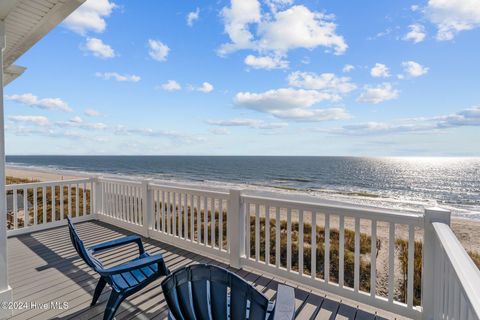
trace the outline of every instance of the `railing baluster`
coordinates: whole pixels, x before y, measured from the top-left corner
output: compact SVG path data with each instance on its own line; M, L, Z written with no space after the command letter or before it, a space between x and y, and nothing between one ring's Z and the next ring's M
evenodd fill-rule
M167 197L166 201L167 205L167 233L170 234L168 235L173 234L172 229L171 211L171 203L170 192L166 192Z
M324 232L325 243L324 264L324 279L328 284L330 277L330 226L330 214L326 213L325 216L325 227Z
M183 230L184 234L184 239L188 239L188 224L189 220L188 219L188 211L187 194L185 193L183 193L183 220L184 226Z
M298 244L298 271L300 276L303 275L304 269L304 256L303 252L304 242L304 219L303 215L304 211L300 209L298 212L299 216L299 221L298 225L299 229Z
M137 190L136 186L132 186L132 191L131 189L132 195L132 200L131 198L132 204L132 221L134 224L138 224L137 217Z
M287 210L287 271L291 271L292 256L291 251L292 250L291 245L292 247L291 238L291 213L292 213L291 210L290 206Z
M376 298L376 279L377 271L376 267L377 247L377 221L372 219L371 224L371 257L370 282L371 280L370 287L370 294L372 298Z
M255 259L257 263L260 259L259 254L260 256L260 224L259 209L259 205L257 204L255 204Z
M173 236L177 236L178 232L177 227L177 201L176 192L173 192L172 195L172 234Z
M75 216L78 217L80 216L79 211L80 206L79 199L79 184L76 184L75 195Z
M204 196L204 226L203 224L204 230L204 245L207 246L208 244L208 200L207 196Z
M394 273L394 268L395 246L395 223L391 222L390 221L389 228L389 253L388 260L389 258L388 267L389 265L388 274L388 301L393 304L394 285L395 277Z
M219 249L222 250L223 250L223 243L224 239L223 232L223 199L220 199L219 202L219 241L218 239L219 245Z
M196 203L197 219L197 243L201 244L202 225L201 214L201 199L199 196L195 196Z
M18 197L17 189L13 189L13 193L12 191L13 197L13 217L14 221L13 222L14 226L14 230L18 229L18 201L17 197Z
M246 256L249 260L251 257L251 247L250 243L251 237L251 208L250 203L245 203L244 207L245 213L245 226L246 230L245 243L245 250Z
M210 238L212 248L215 247L215 234L216 216L215 218L216 212L216 200L215 198L211 198L211 212L210 216L211 220L210 222L211 230Z
M408 276L407 283L407 304L408 308L413 308L413 304L414 270L414 260L415 238L415 229L413 225L408 225L409 230L408 251L408 265L407 278Z
M265 206L265 262L268 266L270 263L270 206L266 205L268 206Z
M316 272L317 252L317 212L312 210L311 215L312 213L311 236L311 278L314 279L316 278Z
M359 281L360 259L360 220L357 216L355 219L355 236L354 267L354 288L355 292L359 292Z
M276 232L275 245L276 246L275 253L275 257L276 267L280 269L281 264L280 261L280 249L281 251L280 244L280 237L281 229L280 231L281 226L280 221L280 208L276 205L275 209L276 229L275 227Z
M67 202L68 210L67 212L69 217L71 218L72 216L72 201L71 197L72 197L71 191L71 187L70 184L67 184Z
M87 184L85 183L83 183L82 196L83 212L83 216L87 215ZM103 208L100 208L100 209L102 212L103 214ZM104 205L102 200L101 202L102 206ZM91 198L93 193L91 191Z
M162 230L164 233L168 232L165 221L165 214L166 205L165 192L163 191L161 191L161 205L162 223Z
M56 187L57 186L53 185L51 187L51 192L52 212L52 216L51 220L52 222L56 221Z
M29 189L25 188L23 190L23 202L24 220L24 227L27 227L30 223L29 215L28 202L28 190Z
M342 214L339 217L339 286L342 288L344 285L344 233L344 222L345 218Z
M157 190L158 206L158 226L159 226L158 230L159 232L163 232L164 231L163 212L164 205L163 196L163 191L159 189Z
M47 223L47 201L46 192L47 188L44 186L42 189L42 199L43 217L43 223Z
M34 225L37 225L38 223L38 191L37 187L34 187L32 191L33 191L33 221Z

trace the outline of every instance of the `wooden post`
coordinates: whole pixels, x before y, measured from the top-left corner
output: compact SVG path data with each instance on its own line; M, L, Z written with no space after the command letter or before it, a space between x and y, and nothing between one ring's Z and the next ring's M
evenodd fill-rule
M227 210L227 228L228 240L230 251L230 266L237 268L241 268L241 259L245 254L245 219L243 207L241 200L241 189L231 189L229 192L229 196Z
M435 270L439 270L435 266L435 254L438 247L437 243L438 241L432 223L435 222L441 222L450 225L450 218L451 212L441 208L436 207L432 208L425 208L424 215L424 240L422 254L423 252L422 283L422 319L427 320L434 320L434 299L436 283L441 275L435 274Z

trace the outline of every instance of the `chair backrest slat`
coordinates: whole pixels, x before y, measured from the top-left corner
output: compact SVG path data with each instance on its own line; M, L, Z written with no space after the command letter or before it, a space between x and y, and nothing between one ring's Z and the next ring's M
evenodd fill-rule
M172 315L176 320L189 319L209 319L222 320L227 319L228 313L231 320L243 320L247 318L247 311L249 314L249 319L265 319L267 314L269 303L268 299L254 288L237 275L217 266L200 264L190 266L177 270L165 279L162 283L163 292L169 306ZM227 297L230 292L230 308L228 311L228 301ZM247 310L250 304L250 311Z
M79 255L85 263L96 271L97 271L103 267L99 260L93 257L89 250L85 247L83 242L80 238L76 229L70 218L67 218L69 230L70 237L73 245L75 249Z

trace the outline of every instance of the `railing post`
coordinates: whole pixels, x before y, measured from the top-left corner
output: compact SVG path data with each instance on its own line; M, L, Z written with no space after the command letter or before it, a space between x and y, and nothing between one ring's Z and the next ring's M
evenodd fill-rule
M93 217L98 220L98 215L103 213L102 210L103 206L102 183L100 180L103 178L100 176L95 176L92 180L92 185L91 196L93 196Z
M231 189L229 192L227 219L227 225L228 241L230 252L230 266L237 268L241 267L240 259L245 255L245 220L243 207L241 201L241 189Z
M435 272L439 268L435 268L435 255L438 247L437 244L438 241L432 223L435 222L441 222L450 225L450 218L451 212L442 208L435 207L431 208L425 208L424 215L424 239L423 248L422 285L422 319L427 320L434 320L434 310L435 306L434 304L435 288L441 276Z
M142 181L142 213L143 217L142 221L143 231L143 236L145 237L149 237L149 230L151 225L153 212L152 203L152 198L153 194L151 190L149 190L149 184L151 180L147 179Z

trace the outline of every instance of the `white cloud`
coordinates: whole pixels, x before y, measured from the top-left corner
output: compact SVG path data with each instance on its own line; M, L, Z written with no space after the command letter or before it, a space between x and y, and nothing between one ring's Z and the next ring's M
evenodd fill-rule
M187 18L187 25L191 27L192 25L193 27L194 22L198 20L199 18L200 9L197 7L195 11L191 12L188 13Z
M76 116L68 121L71 121L69 122L76 123L82 123L83 121L83 119L81 117L77 116Z
M355 68L354 66L350 64L346 64L342 69L342 72L347 73L348 73L354 70Z
M245 64L255 69L264 69L268 70L275 69L283 69L288 68L288 61L284 60L280 57L263 56L259 56L249 55L244 60Z
M414 77L418 77L427 74L429 68L423 66L416 62L412 61L407 61L402 63L404 70L409 76Z
M223 128L222 127L218 128L213 128L209 130L212 134L217 135L229 135L230 133L230 132L227 128Z
M385 78L390 77L390 75L389 68L384 64L378 63L377 62L373 68L372 68L370 72L371 76L376 77L381 77Z
M160 85L160 87L162 90L169 91L176 91L181 90L181 86L177 81L173 80L168 80L168 81Z
M373 87L366 86L364 90L361 94L357 99L357 102L366 103L370 103L377 104L386 101L396 99L399 97L399 91L393 88L393 86L389 83L386 83Z
M409 31L403 38L403 40L407 41L411 41L415 43L419 43L423 41L425 39L426 35L425 29L423 25L419 24L412 24L408 26L409 30Z
M120 82L137 82L141 80L141 77L137 75L130 75L126 74L122 75L116 72L106 72L102 73L98 72L95 75L100 78L107 80L113 79Z
M107 0L88 0L67 17L64 22L65 26L78 34L85 35L88 31L92 31L100 33L104 31L106 27L106 23L105 19L110 15L114 8L116 8L116 4Z
M288 126L288 124L283 122L281 123L268 123L262 120L253 119L245 118L235 118L237 119L221 120L208 120L207 122L208 124L223 127L248 127L258 129L276 129L283 128Z
M480 0L429 0L425 12L426 16L432 23L436 25L438 30L437 33L436 38L441 41L448 40L452 40L459 31L471 30L480 26Z
M149 128L129 128L125 126L119 125L114 128L114 133L118 135L133 135L149 137L158 138L166 138L171 140L175 142L180 142L188 144L202 142L205 140L203 137L196 135L192 135L181 133L176 131L164 130L156 130Z
M91 52L94 56L106 59L108 58L112 58L116 56L114 49L110 46L104 43L101 39L95 38L87 38L85 45L85 49Z
M324 101L337 101L341 98L337 95L326 92L321 92L314 90L310 90L287 88L282 88L259 93L241 92L237 93L234 99L235 105L246 108L270 114L278 118L285 119L289 119L299 121L318 121L346 119L350 117L344 108L317 109L311 108L314 104Z
M480 106L474 106L449 115L438 116L426 118L405 119L389 122L372 122L348 125L338 128L316 130L319 131L335 134L352 135L380 135L405 133L428 132L445 129L472 126L480 126Z
M205 93L209 93L213 91L214 89L213 85L208 82L203 82L201 86L199 87L191 87L191 90L199 91Z
M37 107L43 109L64 111L65 112L71 112L73 111L66 102L59 98L46 98L40 99L36 96L30 93L20 95L16 94L10 96L6 96L6 99L12 101L26 105L32 107Z
M265 53L272 52L278 56L285 56L289 50L299 48L313 49L320 46L333 50L335 54L343 54L348 47L343 37L336 33L336 25L333 21L333 16L320 12L311 11L303 5L295 5L283 10L276 10L290 4L293 1L271 1L270 12L262 15L259 0L232 0L230 7L223 7L222 14L224 20L225 30L231 41L221 46L218 52L222 55L241 49L250 49ZM251 29L255 30L254 34Z
M17 122L28 123L40 126L46 126L50 125L50 123L47 117L43 116L25 115L15 115L13 116L8 116L8 120L15 122Z
M169 53L170 49L167 45L158 40L150 39L148 41L149 53L150 57L155 60L160 61L166 61L167 57Z
M420 5L411 5L410 9L413 13L414 12L418 11L420 7L418 6Z
M317 74L310 72L301 72L297 71L292 73L288 77L288 81L290 86L296 87L300 87L305 89L309 89L320 90L326 92L345 94L352 91L356 89L356 85L350 81L350 77L339 77L332 73Z
M105 124L100 122L96 123L92 123L84 122L81 118L77 116L67 121L58 121L54 123L55 126L63 128L77 128L87 130L104 130L108 128L109 127Z
M84 112L84 114L90 117L93 117L100 116L100 114L97 110L91 109L86 109Z

